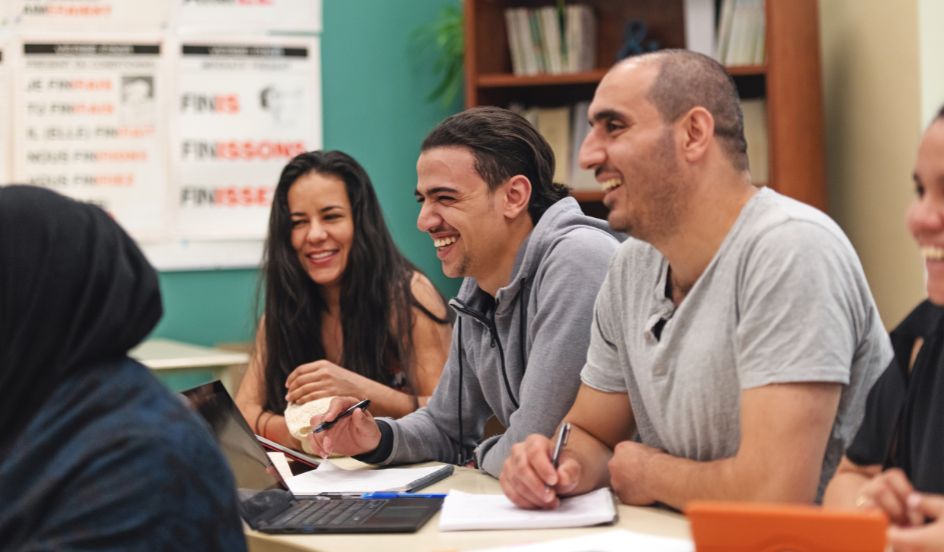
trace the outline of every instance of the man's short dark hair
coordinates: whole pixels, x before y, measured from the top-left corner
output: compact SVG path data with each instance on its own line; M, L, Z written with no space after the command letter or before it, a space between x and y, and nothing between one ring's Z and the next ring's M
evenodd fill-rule
M458 147L467 149L473 154L475 170L492 191L510 178L520 174L528 178L532 187L528 208L532 223L536 224L545 211L554 203L570 194L566 186L553 182L555 163L553 151L547 142L525 118L509 110L497 107L485 106L472 108L449 117L435 127L422 143L421 151L442 147Z
M693 51L677 49L667 49L629 59L642 60L649 58L659 65L659 72L648 93L647 97L656 107L665 122L673 122L697 105L711 112L715 125L714 134L736 170L748 170L747 146L744 134L743 116L735 82L722 65L710 57Z

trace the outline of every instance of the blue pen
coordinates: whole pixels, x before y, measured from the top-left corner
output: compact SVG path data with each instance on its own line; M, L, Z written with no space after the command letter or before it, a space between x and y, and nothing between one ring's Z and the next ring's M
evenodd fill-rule
M447 493L415 493L393 492L366 492L361 495L360 498L365 499L382 499L405 498L445 498Z

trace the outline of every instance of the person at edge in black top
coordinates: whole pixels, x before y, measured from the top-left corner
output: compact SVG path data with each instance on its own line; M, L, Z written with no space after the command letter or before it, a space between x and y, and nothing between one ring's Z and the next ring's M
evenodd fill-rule
M889 541L895 551L944 551L944 366L944 206L944 110L943 106L926 131L919 147L913 177L917 196L907 212L907 225L919 247L925 262L928 299L919 305L890 335L896 356L870 392L863 422L826 492L824 503L829 506L853 506L884 511L890 519Z
M34 186L0 186L0 429L0 549L21 551L58 550L134 551L157 550L244 552L246 546L238 510L235 481L204 422L149 373L148 369L127 355L155 326L163 313L157 275L129 236L103 210Z

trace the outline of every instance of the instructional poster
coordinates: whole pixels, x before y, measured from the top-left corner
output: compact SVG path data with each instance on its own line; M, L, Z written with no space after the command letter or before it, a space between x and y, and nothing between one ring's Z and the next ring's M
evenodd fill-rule
M9 5L11 21L23 30L48 31L86 31L93 29L97 32L104 31L160 31L167 26L170 9L170 3L165 0L2 0Z
M18 46L13 82L14 116L13 177L19 182L43 186L81 200L97 204L113 215L135 238L147 240L165 235L166 194L165 121L163 110L163 78L160 42L139 40L92 42L80 40L23 40Z
M176 21L179 28L185 29L222 27L231 31L235 29L249 31L272 32L286 31L321 32L322 0L174 0L176 7ZM121 0L127 3L131 0Z
M174 160L177 202L175 226L179 237L225 239L263 238L266 232L272 194L282 168L295 154L321 148L321 98L318 80L320 55L317 38L277 42L267 39L248 41L183 42L180 46L172 155Z

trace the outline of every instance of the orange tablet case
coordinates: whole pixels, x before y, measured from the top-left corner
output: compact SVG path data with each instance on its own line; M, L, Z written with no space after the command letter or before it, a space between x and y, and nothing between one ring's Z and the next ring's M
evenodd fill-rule
M691 529L697 552L885 552L887 520L882 513L850 510L833 510L810 506L732 502L692 501L684 511L691 523Z

